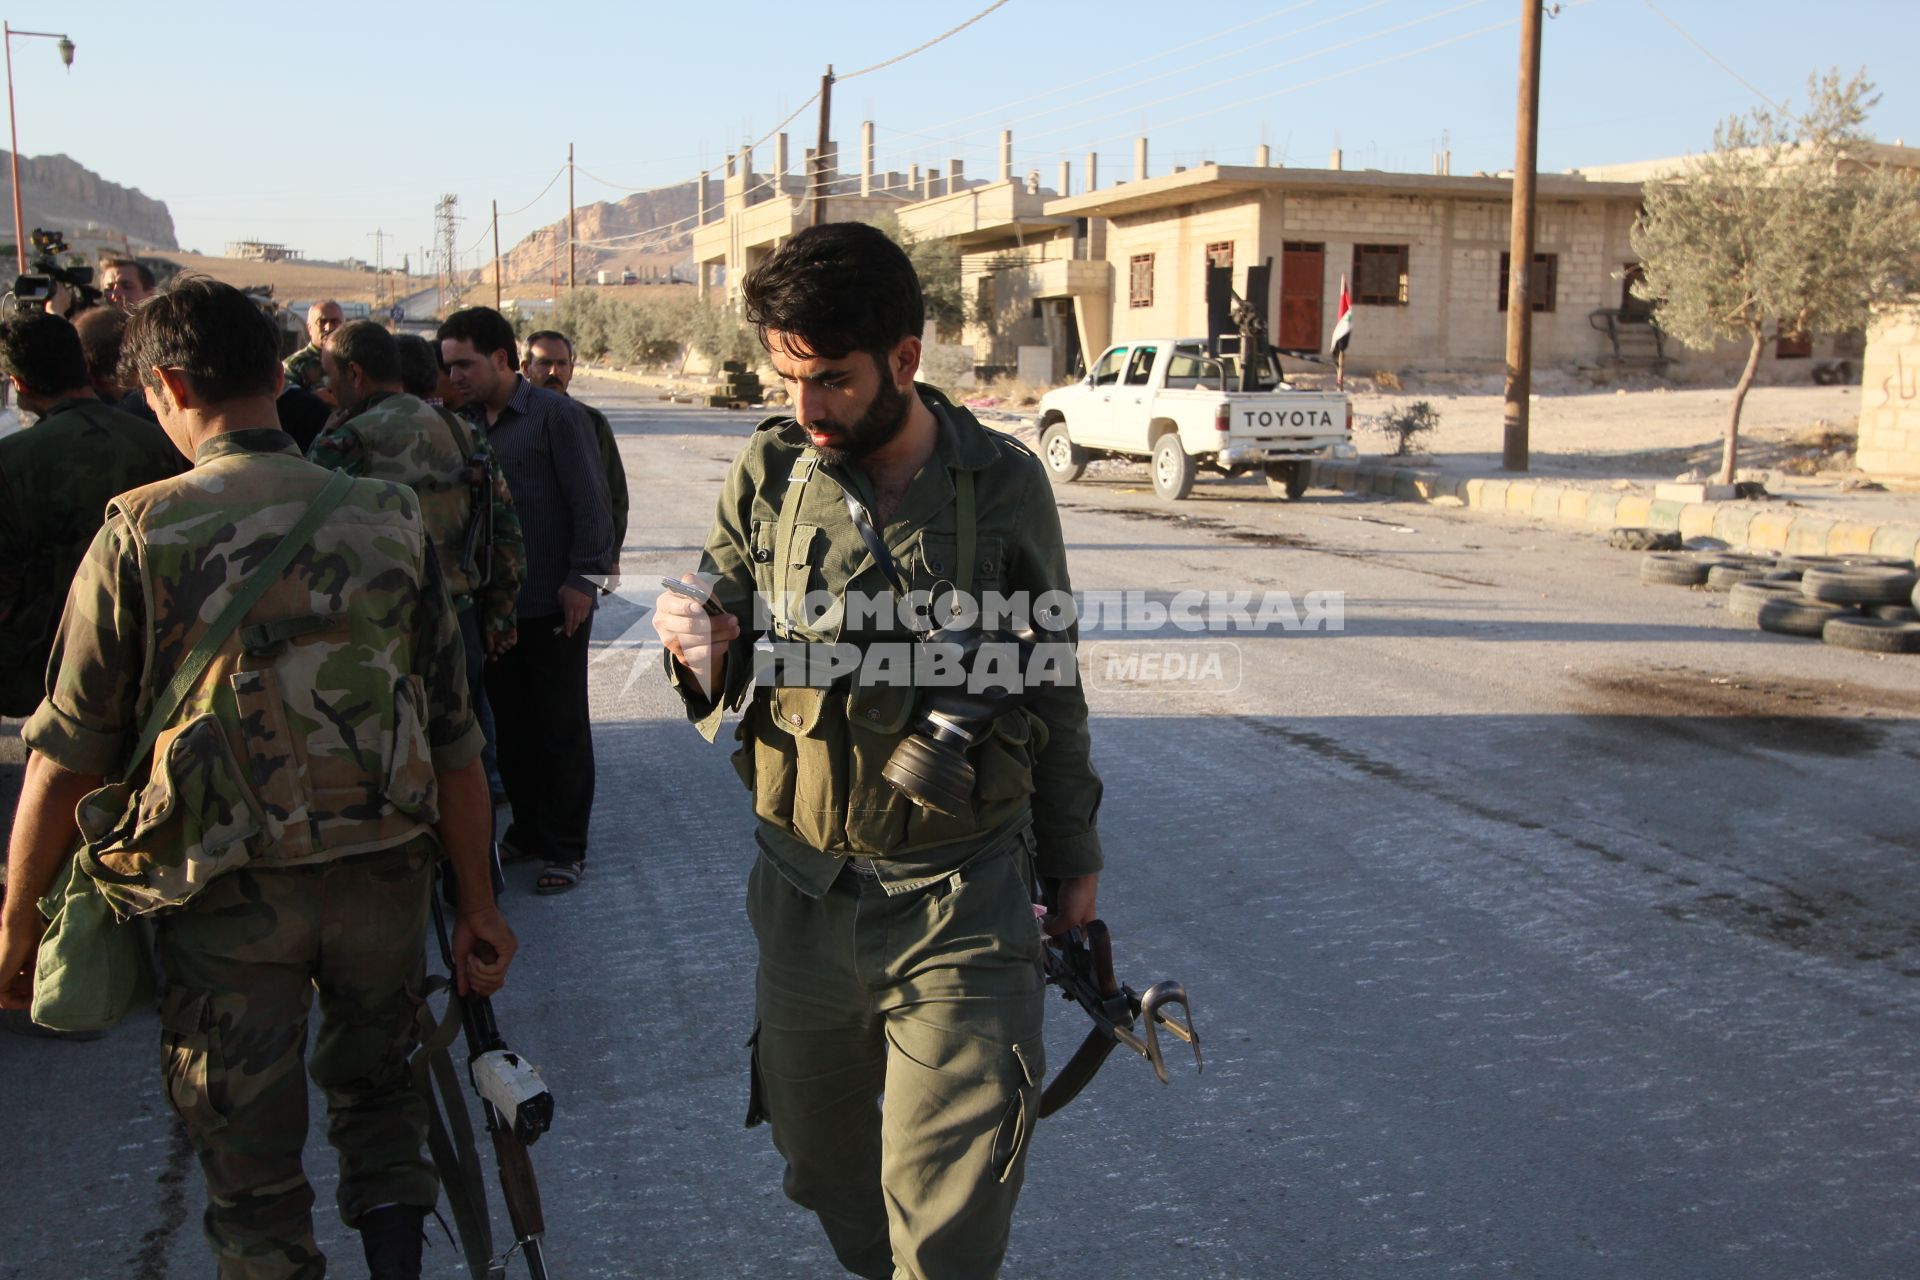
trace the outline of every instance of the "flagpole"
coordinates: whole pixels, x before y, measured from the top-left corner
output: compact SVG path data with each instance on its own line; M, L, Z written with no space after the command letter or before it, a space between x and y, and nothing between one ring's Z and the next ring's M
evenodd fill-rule
M1344 390L1344 348L1336 356L1336 390Z

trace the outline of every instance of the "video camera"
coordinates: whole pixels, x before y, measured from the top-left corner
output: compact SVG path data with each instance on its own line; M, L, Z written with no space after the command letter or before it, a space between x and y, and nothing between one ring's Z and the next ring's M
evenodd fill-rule
M44 312L58 285L65 285L74 295L74 302L67 314L73 315L99 302L103 294L94 284L94 270L89 266L63 265L58 256L70 252L63 232L36 227L31 233L32 257L30 261L32 272L15 277L11 293L17 308Z

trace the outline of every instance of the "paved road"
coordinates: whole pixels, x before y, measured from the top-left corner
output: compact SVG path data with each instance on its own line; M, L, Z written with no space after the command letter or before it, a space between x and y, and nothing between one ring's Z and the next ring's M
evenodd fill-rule
M1706 594L1637 585L1635 558L1547 526L1324 494L1280 505L1256 483L1202 483L1192 502L1166 507L1126 470L1060 491L1078 587L1171 600L1178 591L1342 591L1345 629L1190 637L1167 627L1088 636L1096 761L1106 779L1104 908L1128 979L1186 981L1206 1040L1207 1071L1160 1088L1143 1064L1116 1058L1082 1100L1041 1129L1007 1268L1009 1277L1538 1277L1554 1280L1910 1277L1920 1271L1920 1160L1915 1051L1920 932L1908 783L1920 751L1920 659L1877 659L1739 629ZM613 418L633 484L633 526L623 564L633 591L597 621L594 681L599 779L591 876L571 897L533 899L521 873L508 906L525 947L500 1011L511 1038L547 1069L561 1113L535 1154L544 1186L557 1277L817 1277L836 1273L812 1223L784 1201L766 1132L741 1130L752 958L740 892L750 856L745 800L725 758L680 721L643 638L646 582L692 564L719 483L752 418L664 406L609 383L581 385ZM202 1276L198 1175L158 1094L150 1018L87 1045L0 1037L9 1118L0 1132L9 1220L0 1276ZM1057 1065L1082 1033L1077 1011L1054 1005L1048 1045ZM320 1225L341 1274L358 1274L356 1245L323 1210ZM326 1204L331 1163L315 1134L314 1179ZM1222 661L1182 682L1179 654ZM443 1244L430 1275L461 1274Z

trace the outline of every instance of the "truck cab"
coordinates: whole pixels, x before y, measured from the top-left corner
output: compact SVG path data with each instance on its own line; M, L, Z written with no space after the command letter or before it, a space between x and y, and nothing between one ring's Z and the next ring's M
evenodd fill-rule
M1258 469L1266 475L1270 492L1292 499L1303 495L1314 459L1353 456L1351 406L1343 392L1302 392L1290 386L1271 351L1260 353L1244 378L1238 353L1213 351L1202 339L1143 339L1112 346L1095 361L1083 381L1048 393L1041 401L1035 424L1040 433L1040 453L1054 479L1063 484L1079 478L1089 460L1105 457L1148 459L1156 492L1167 500L1185 499L1201 469L1231 476Z

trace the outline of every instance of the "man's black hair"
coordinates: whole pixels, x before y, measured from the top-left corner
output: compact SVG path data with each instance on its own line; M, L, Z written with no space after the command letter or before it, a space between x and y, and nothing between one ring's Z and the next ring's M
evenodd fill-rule
M398 351L400 368L399 376L404 390L409 394L422 398L430 398L437 394L441 370L434 345L418 334L395 335L394 341Z
M90 381L99 389L102 384L117 384L119 360L128 318L127 313L116 307L93 307L82 313L73 323L85 357Z
M804 347L793 354L838 360L858 350L880 357L907 336L920 337L925 327L925 308L919 279L905 252L879 229L862 223L842 222L811 227L795 234L744 279L744 318L756 328L764 346L770 331L781 332Z
M16 315L0 326L0 367L7 375L18 379L34 392L43 395L90 388L91 384L83 346L73 325L64 318L40 313Z
M103 275L107 268L118 266L132 268L143 289L152 290L156 288L156 276L148 265L134 258L122 257L110 257L101 262L101 271Z
M510 371L519 371L520 365L517 342L510 322L496 310L481 305L456 311L444 320L437 331L437 340L460 340L469 342L478 356L488 356L497 351L505 351Z
M280 360L280 333L275 325L248 296L229 285L203 277L192 276L180 278L172 289L143 303L131 318L122 344L120 384L158 388L157 367L181 370L196 397L211 404L276 393Z
M571 339L561 332L552 330L543 330L532 333L527 337L525 345L530 354L534 344L545 341L558 341L566 346L569 362L574 358L574 347Z
M370 320L357 320L340 326L324 340L324 350L343 366L358 364L366 377L373 382L384 384L400 381L401 375L401 358L393 336L382 326Z

